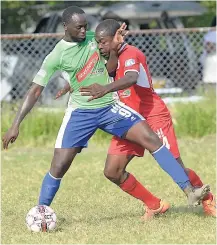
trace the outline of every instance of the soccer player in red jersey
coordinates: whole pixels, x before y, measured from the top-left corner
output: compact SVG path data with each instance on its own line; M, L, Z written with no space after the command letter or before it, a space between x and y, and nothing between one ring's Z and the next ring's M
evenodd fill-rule
M150 74L147 67L146 58L142 52L135 47L123 42L119 47L117 59L117 67L115 73L115 82L106 86L102 86L98 84L94 84L80 89L83 94L88 96L92 95L92 99L99 98L110 92L119 90L118 93L120 101L129 106L144 116L150 126L158 135L169 149L180 164L184 167L179 152L171 118L170 113L164 102L154 91ZM142 184L137 181L133 175L125 171L128 164L136 155L140 157L144 155L144 149L137 145L123 139L113 137L108 153L104 171L105 176L114 183L118 185L121 189L136 198L141 200L145 205L145 214L142 218L146 220L153 217L157 214L163 213L170 207L167 203L156 197L145 188ZM98 43L101 54L105 57L109 57L114 50L111 50L111 43L116 32L120 27L119 23L114 20L105 20L96 27L96 40ZM203 200L203 206L206 213L215 216L215 200L210 192ZM194 171L186 168L185 169L193 186L202 186L203 184L200 179ZM57 98L69 90L69 86L67 86L57 94ZM126 84L130 85L126 89Z
M114 78L115 82L105 86L102 86L98 84L92 85L87 88L81 89L81 91L93 96L92 98L95 99L100 97L107 93L119 90L118 94L120 101L129 106L141 114L147 121L150 126L157 134L171 152L178 162L182 165L189 177L191 184L198 187L203 185L201 179L193 170L185 167L181 159L170 113L167 107L163 101L155 92L153 88L151 76L147 64L145 55L137 48L126 43L122 43L119 48L118 53L118 63ZM145 219L152 217L160 211L162 205L161 200L155 197L149 192L136 180L134 176L124 170L129 162L136 156L142 157L144 154L144 149L139 146L128 141L113 136L109 149L104 172L106 177L113 182L118 184L122 190L143 201L147 205L146 210ZM100 51L103 56L108 57L110 53L110 45L117 30L120 26L117 21L111 19L104 21L97 26L95 34ZM216 217L216 202L214 197L211 192L203 199L202 203L205 214ZM122 84L129 83L129 87L122 90Z

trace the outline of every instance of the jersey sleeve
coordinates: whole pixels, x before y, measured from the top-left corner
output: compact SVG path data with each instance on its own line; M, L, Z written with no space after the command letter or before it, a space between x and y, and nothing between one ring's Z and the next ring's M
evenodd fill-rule
M122 60L124 75L129 71L134 71L138 73L139 73L140 69L140 65L138 64L140 64L137 52L129 51L131 52L126 52L124 56L123 55L123 60Z
M51 77L59 68L60 61L61 57L60 58L60 53L54 48L45 58L40 69L33 80L33 82L42 86L46 86L48 82Z

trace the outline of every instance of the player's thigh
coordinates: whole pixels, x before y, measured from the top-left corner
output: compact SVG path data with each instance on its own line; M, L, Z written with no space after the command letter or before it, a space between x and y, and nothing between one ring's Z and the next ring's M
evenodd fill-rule
M145 119L138 113L129 107L125 105L122 103L117 103L115 104L107 107L103 109L101 116L99 119L99 128L106 132L116 136L121 137L120 138L124 136L128 130L138 123Z
M141 121L129 129L125 135L125 139L129 140L130 141L139 145L145 149L149 150L151 152L156 151L161 145L162 147L162 143L158 136L155 133L150 127L147 123L146 121Z
M126 168L128 164L134 157L134 155L126 155L122 154L120 155L108 154L107 157L104 170L104 173L106 177L115 177L119 178L125 171Z
M180 158L180 154L178 146L177 140L174 129L173 125L172 120L171 118L167 118L169 119L167 120L158 121L157 123L152 123L150 124L152 129L153 129L158 136L166 147L168 148L175 158ZM182 161L180 159L180 164L183 165Z
M50 172L52 175L53 176L57 178L62 178L69 168L73 160L77 154L77 153L81 152L82 147L76 147L74 148L58 148L54 149L54 153L53 158L51 163Z
M113 137L110 143L110 145L108 150L108 154L111 155L133 155L139 157L143 157L144 155L144 148L140 146L137 144L131 142L127 140L114 136Z
M68 148L68 149L76 147L87 147L88 140L89 140L96 130L97 128L97 124L96 117L92 110L76 109L74 110L70 108L69 107L66 111L64 118L57 137L56 141L55 148Z

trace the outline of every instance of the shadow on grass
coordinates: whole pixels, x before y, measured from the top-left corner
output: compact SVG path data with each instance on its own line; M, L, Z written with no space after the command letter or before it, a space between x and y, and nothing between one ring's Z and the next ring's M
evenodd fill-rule
M112 215L109 216L109 214L107 215L102 216L102 214L97 216L97 215L92 216L90 215L83 217L76 217L74 216L70 218L59 217L58 220L58 226L61 230L61 226L64 225L68 225L74 223L74 224L79 223L83 223L91 225L101 224L103 222L115 220L122 219L129 219L137 217L140 218L141 214L140 212L130 212L132 213L127 212L125 213L119 213Z
M192 207L188 207L187 205L185 206L173 206L169 209L167 213L170 214L175 214L173 213L181 214L179 213L184 214L192 214L202 217L206 217L203 210L202 206Z
M130 219L134 218L138 219L138 223L140 221L140 217L144 214L141 212L136 211L138 212L131 212L111 214L105 215L107 214L93 215L95 216L89 215L84 217L80 216L81 217L76 217L74 216L65 218L63 217L59 217L58 220L58 228L55 230L60 232L64 229L62 227L67 225L67 226L71 224L83 224L94 225L98 225L102 224L102 222L112 221L120 219ZM186 206L173 206L164 214L163 214L156 216L154 220L158 219L159 218L172 218L170 217L174 215L182 217L182 214L190 214L206 218L206 217L201 206L195 208Z

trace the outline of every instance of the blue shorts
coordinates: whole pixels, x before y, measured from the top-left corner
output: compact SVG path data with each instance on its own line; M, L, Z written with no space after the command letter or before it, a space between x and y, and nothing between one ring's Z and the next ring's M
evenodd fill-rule
M129 107L123 104L116 103L102 108L94 109L75 109L69 108L67 109L61 126L56 140L55 148L64 148L83 147L87 147L88 141L98 128L108 133L116 136L121 137L134 125L144 119L141 115Z

